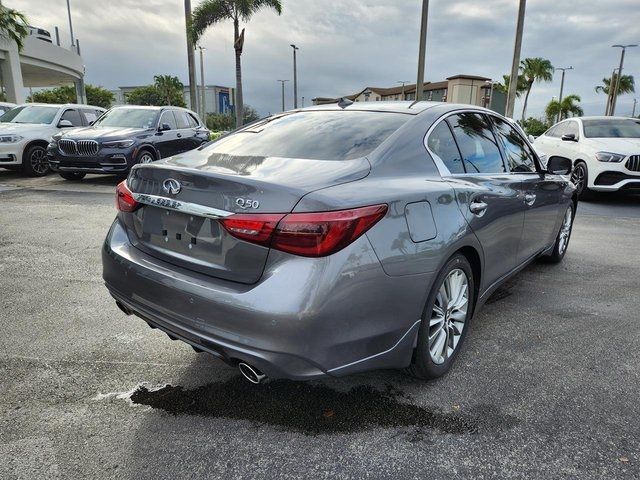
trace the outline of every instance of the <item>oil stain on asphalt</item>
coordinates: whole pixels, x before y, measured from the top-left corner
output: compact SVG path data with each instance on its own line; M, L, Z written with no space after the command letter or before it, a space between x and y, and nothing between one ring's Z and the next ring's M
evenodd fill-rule
M469 410L462 409L454 412L446 412L439 409L417 406L402 401L403 393L389 386L384 392L369 386L357 386L346 392L339 391L320 384L275 380L256 386L250 384L239 376L224 382L214 383L191 389L169 385L153 391L141 386L131 394L130 399L133 403L163 410L174 415L194 415L245 420L310 435L354 432L379 428L412 427L414 432L423 433L430 431L447 434L484 433L498 432L512 427L519 423L517 418L500 412L496 407L487 405L476 406Z

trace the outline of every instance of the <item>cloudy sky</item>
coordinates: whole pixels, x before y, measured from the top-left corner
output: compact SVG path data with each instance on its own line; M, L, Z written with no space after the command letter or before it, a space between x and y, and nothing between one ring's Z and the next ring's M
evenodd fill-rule
M255 16L247 26L243 64L245 100L264 114L280 110L280 88L276 79L292 79L291 42L300 46L298 60L299 94L308 100L317 96L336 96L354 93L367 86L391 86L404 79L415 83L420 10L420 0L283 0L284 11L281 17L267 10ZM154 74L174 74L187 83L183 0L71 0L74 30L82 46L88 82L110 88L151 83ZM586 114L602 114L606 96L594 93L594 88L619 63L619 50L610 46L619 43L640 43L640 0L528 0L521 57L546 57L557 67L572 65L575 69L567 74L564 92L579 94ZM458 73L479 75L499 79L510 70L518 0L430 0L425 80L438 81ZM211 28L203 38L206 83L230 86L234 83L233 31L230 22ZM63 43L69 44L66 0L5 0L3 4L25 11L31 23L53 31L54 26L60 26ZM550 99L558 95L560 79L559 73L552 83L535 85L530 98L529 113L539 117ZM629 50L625 62L625 73L634 75L640 82L640 48ZM617 113L627 115L631 113L633 94L619 99ZM290 82L287 86L287 107L292 105L292 90ZM200 0L191 0L194 8Z

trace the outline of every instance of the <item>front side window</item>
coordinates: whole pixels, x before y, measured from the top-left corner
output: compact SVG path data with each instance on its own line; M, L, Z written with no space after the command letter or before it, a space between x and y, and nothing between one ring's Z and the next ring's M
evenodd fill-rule
M450 129L446 122L442 120L434 129L429 136L427 142L429 150L434 154L438 156L452 174L459 173L465 173L464 167L461 156L458 149Z
M573 134L577 140L578 137L579 139L579 131L577 122L573 121L568 121L564 130L563 135L569 134Z
M68 109L61 115L60 121L66 120L70 122L75 127L81 126L83 125L79 110Z
M531 150L521 135L517 132L515 128L502 119L497 117L492 117L496 129L496 133L503 146L509 171L516 173L523 173L536 172L534 156Z
M368 155L388 137L410 119L412 115L388 112L350 111L302 111L265 119L215 142L205 149L210 153L242 156L279 157L321 160L346 160L358 158Z
M174 110L173 112L176 118L177 126L178 129L186 129L190 128L188 117L186 112L179 110Z
M173 130L177 129L177 125L175 117L172 111L168 110L163 112L160 118L160 122L159 123L161 126L165 124L169 125L170 129Z
M34 124L50 124L54 121L55 117L59 110L59 107L34 105L26 105L11 109L5 113L0 118L0 122Z
M463 113L451 116L447 119L452 129L463 159L467 173L475 173L488 174L505 172L501 154L487 118L483 115L478 113Z
M582 120L583 124L585 138L640 138L640 119L586 119ZM1 122L3 117L0 117Z
M94 125L109 127L120 127L146 129L155 127L158 110L153 109L133 108L121 107L110 110L101 116Z

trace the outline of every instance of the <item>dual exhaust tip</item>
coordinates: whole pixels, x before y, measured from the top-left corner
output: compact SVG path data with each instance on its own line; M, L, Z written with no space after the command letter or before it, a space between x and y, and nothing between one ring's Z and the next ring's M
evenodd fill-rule
M245 379L254 384L259 384L266 379L266 375L256 368L244 362L240 362L238 365L238 369Z

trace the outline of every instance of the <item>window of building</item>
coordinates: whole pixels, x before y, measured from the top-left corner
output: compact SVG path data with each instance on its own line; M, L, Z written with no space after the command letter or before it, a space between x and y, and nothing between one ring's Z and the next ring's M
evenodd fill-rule
M450 116L447 120L452 129L463 159L467 173L504 173L505 171L500 151L488 120L484 115L476 113L462 113Z

